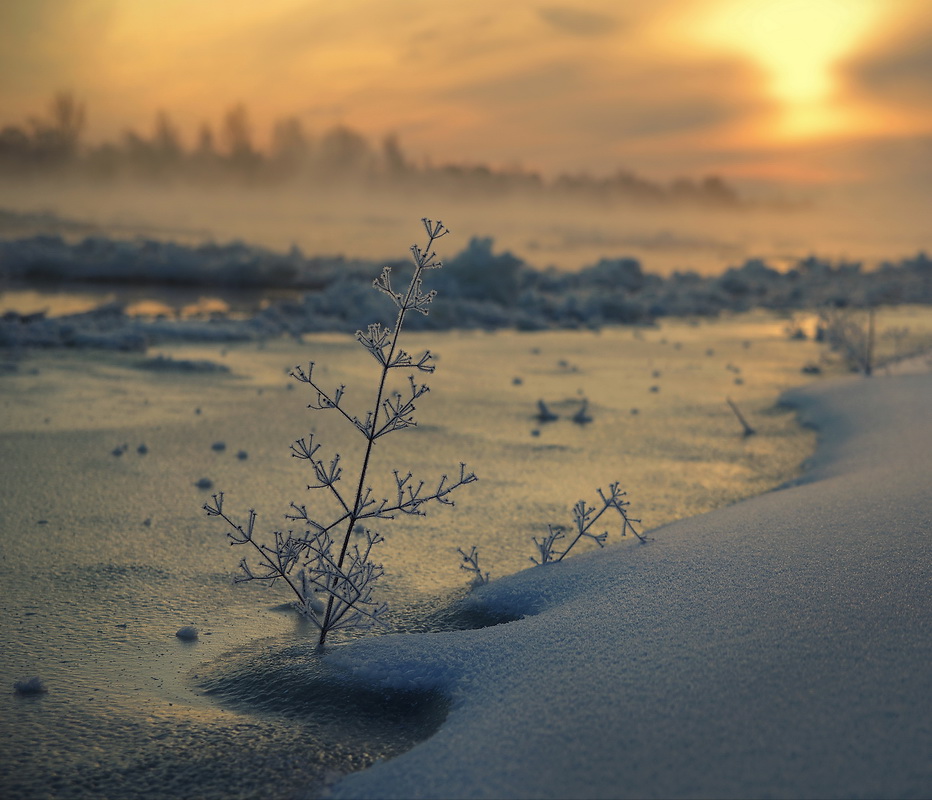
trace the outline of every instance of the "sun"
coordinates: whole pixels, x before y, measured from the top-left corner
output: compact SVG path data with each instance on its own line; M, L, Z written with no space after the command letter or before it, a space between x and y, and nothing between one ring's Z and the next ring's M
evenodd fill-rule
M767 76L766 94L779 104L781 111L776 133L787 139L808 138L831 133L852 123L855 110L838 102L836 68L840 61L854 51L883 14L884 0L724 0L715 6L698 30L700 38L721 48L740 53L757 63Z

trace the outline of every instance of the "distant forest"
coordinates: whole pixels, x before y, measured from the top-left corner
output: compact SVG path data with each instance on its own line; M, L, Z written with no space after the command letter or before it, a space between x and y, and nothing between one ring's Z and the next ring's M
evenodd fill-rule
M118 142L84 143L83 138L87 117L85 104L68 92L59 92L51 101L46 115L0 129L0 176L9 178L66 177L100 182L126 180L161 182L231 183L250 186L295 183L325 186L350 185L422 188L456 193L461 196L509 196L570 198L607 204L619 202L660 205L681 204L735 209L746 204L734 189L718 177L682 178L666 183L649 181L622 169L607 178L581 174L562 174L548 180L539 173L518 168L498 169L483 165L437 164L409 159L396 135L388 135L375 145L361 133L341 124L320 132L309 132L296 116L275 121L266 152L257 147L248 109L241 104L229 108L216 128L207 123L202 124L192 146L186 147L178 129L166 112L157 112L150 135L127 129Z

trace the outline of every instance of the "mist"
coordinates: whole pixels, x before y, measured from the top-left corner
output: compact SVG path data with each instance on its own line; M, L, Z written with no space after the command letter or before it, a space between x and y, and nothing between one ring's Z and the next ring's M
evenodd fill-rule
M243 242L283 252L297 246L305 255L389 260L404 256L401 232L422 215L446 220L463 246L472 236L486 237L534 267L576 271L606 258L636 258L647 272L663 275L685 270L713 276L754 257L782 270L804 257L863 262L868 267L914 255L932 244L923 209L928 207L929 191L922 181L909 181L911 158L899 168L900 180L883 185L851 182L811 186L730 181L711 175L656 181L620 166L602 175L584 173L549 175L518 167L455 163L433 164L428 158L409 155L398 138L389 134L377 141L343 125L309 131L296 116L275 121L262 149L246 106L231 106L214 127L205 122L194 142L186 142L167 113L156 112L151 132L125 131L119 142L85 143L83 136L87 114L83 102L63 91L53 98L46 113L0 131L0 237L11 238L46 233L73 238L90 235L155 238L189 244ZM824 154L827 163L844 155L850 162L893 158L887 152Z
M69 182L34 180L4 181L0 189L0 208L10 212L0 224L0 237L9 238L47 232L73 238L95 234L132 237L140 236L189 243L241 241L284 252L297 245L306 255L343 255L350 258L393 259L404 255L405 232L413 221L425 215L447 219L462 247L472 236L493 237L497 249L507 250L539 269L550 266L575 271L604 258L637 257L647 272L665 275L689 269L709 276L756 257L779 269L808 254L831 260L857 260L869 267L930 249L930 235L923 232L922 204L898 197L896 203L864 193L812 192L791 209L750 208L730 211L674 207L645 208L627 204L601 205L562 198L530 200L524 197L472 198L423 190L370 189L346 186L318 190L300 186L242 187L164 184Z

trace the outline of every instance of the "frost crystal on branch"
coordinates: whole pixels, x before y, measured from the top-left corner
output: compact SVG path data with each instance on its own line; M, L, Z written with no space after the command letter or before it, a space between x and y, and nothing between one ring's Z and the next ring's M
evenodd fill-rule
M399 309L403 309L404 305L404 296L394 291L391 286L391 267L385 265L379 277L373 282L373 286L378 290L388 295Z
M388 346L391 334L391 330L383 327L380 323L369 324L367 334L357 329L356 336L357 340L383 367L387 364L384 350Z
M365 453L357 466L348 470L338 452L328 459L318 456L321 447L313 433L292 443L291 456L308 464L311 473L306 489L329 492L338 507L334 515L325 519L308 510L307 505L292 502L285 518L299 530L273 531L261 540L256 535L256 512L250 510L244 527L224 511L224 493L217 493L204 509L209 517L219 517L228 524L227 535L232 546L246 546L253 556L241 559L238 582L257 581L272 585L283 581L295 598L294 607L318 627L322 646L329 631L368 627L381 622L387 607L373 598L373 585L383 574L383 567L373 560L373 548L385 541L380 533L362 527L362 520L392 520L397 513L422 516L428 503L453 506L451 493L478 478L461 463L458 477L452 480L443 474L432 491L423 480L415 481L411 473L394 472L393 499L379 496L368 483L370 457L376 441L390 434L416 426L415 403L430 390L426 384L417 384L412 373L403 392L387 387L390 370L405 368L428 374L434 371L433 357L429 350L416 358L399 346L399 337L408 311L426 314L436 292L423 290L422 271L443 266L432 248L436 240L450 232L440 221L422 220L428 239L426 247L412 246L415 271L404 293L392 287L390 267L385 267L372 285L390 298L398 310L394 329L376 323L356 332L356 340L380 365L374 402L361 418L343 408L346 387L342 384L330 392L319 385L313 376L314 362L309 363L306 371L297 365L290 375L310 387L314 395L307 407L319 411L336 411L366 439ZM366 543L349 546L352 535L363 534ZM353 477L348 489L346 475L351 472Z

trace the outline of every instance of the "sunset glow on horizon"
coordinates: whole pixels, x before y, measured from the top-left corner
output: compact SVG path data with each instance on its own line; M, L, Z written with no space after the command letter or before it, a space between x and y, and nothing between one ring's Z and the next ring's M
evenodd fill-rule
M778 137L793 140L802 140L861 129L866 123L855 109L833 103L839 88L836 68L843 58L850 55L866 37L871 26L883 20L884 10L882 0L824 0L818 3L802 0L728 0L710 14L706 13L704 23L700 28L702 35L723 48L740 52L763 67L767 77L764 90L780 104L778 125L775 132Z
M159 110L171 117L189 145L203 123L215 126L227 109L240 102L248 109L257 143L266 145L274 121L294 115L314 135L342 123L376 141L391 132L413 158L556 171L610 173L622 168L658 177L700 173L788 183L830 182L876 175L889 167L874 150L932 136L932 5L915 0L596 0L559 4L475 0L461 5L417 1L346 0L339 4L302 0L213 0L142 3L125 0L15 0L0 9L0 128L43 114L54 92L69 89L88 107L87 141L117 140L127 128L148 134ZM825 159L825 143L837 145Z

